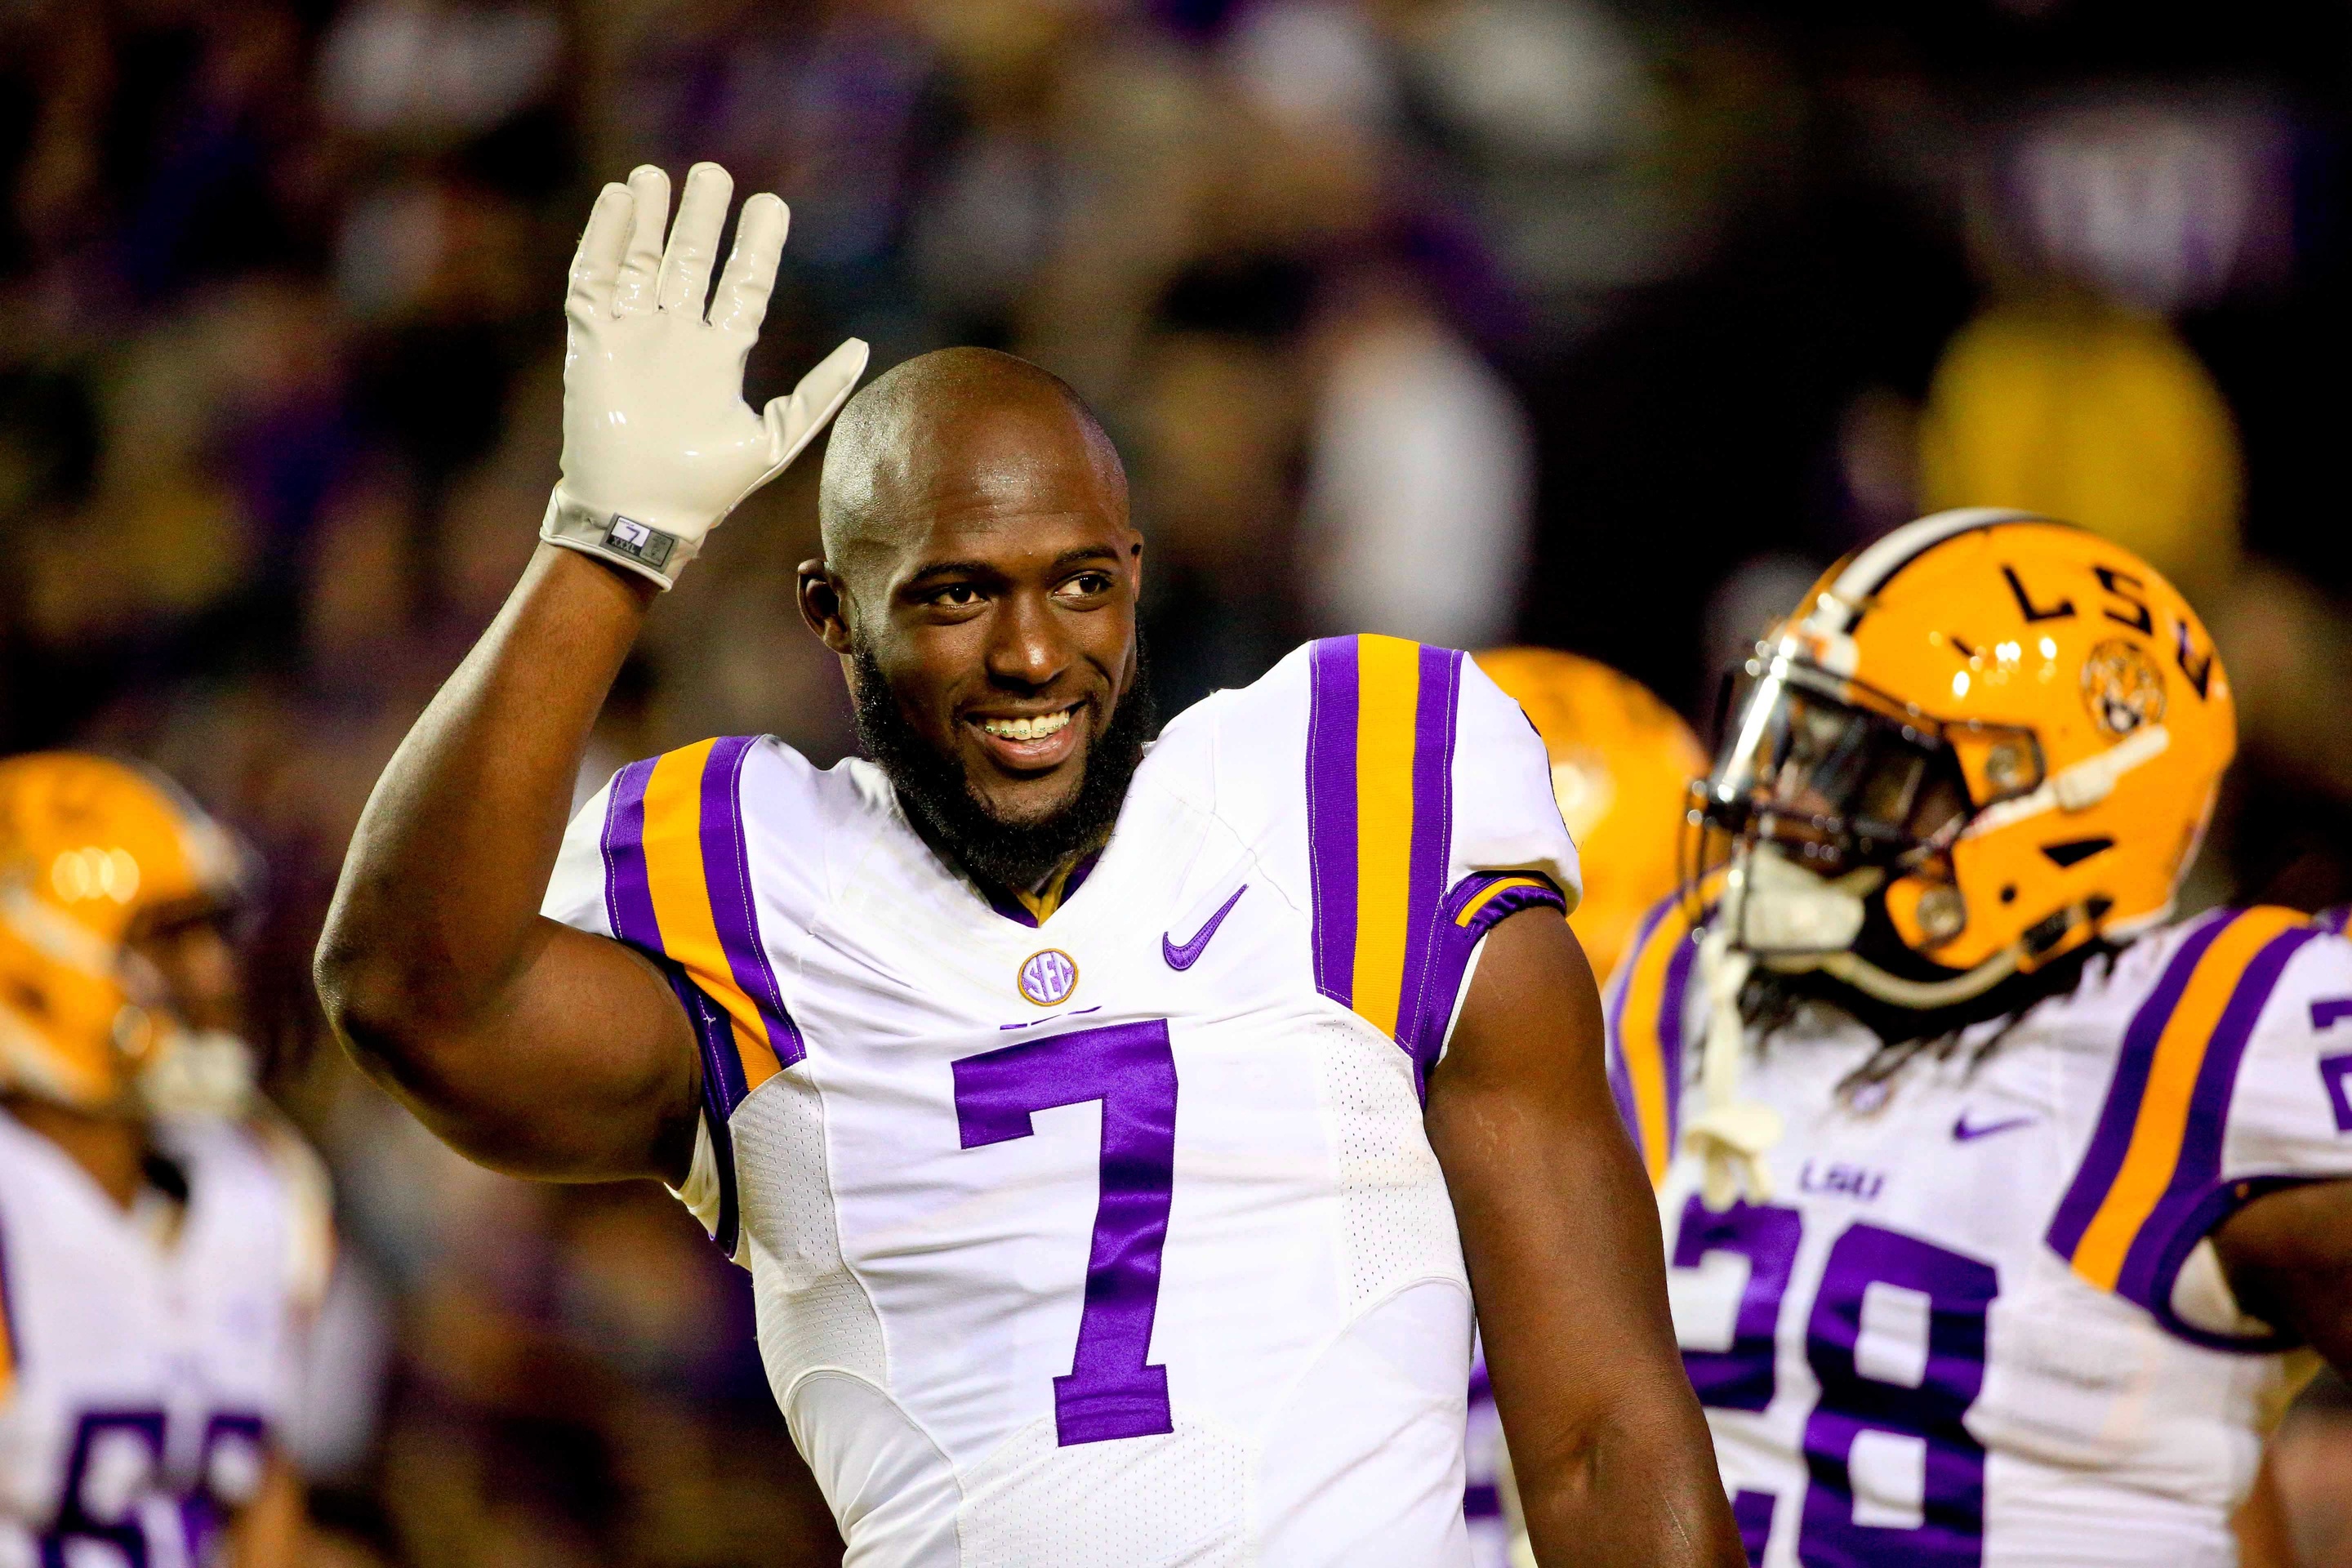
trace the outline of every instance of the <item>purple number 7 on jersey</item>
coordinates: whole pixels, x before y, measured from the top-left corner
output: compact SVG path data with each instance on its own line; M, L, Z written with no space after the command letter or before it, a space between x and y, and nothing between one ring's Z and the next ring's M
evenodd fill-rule
M1055 1379L1056 1429L1061 1447L1171 1432L1165 1366L1147 1363L1170 1210L1178 1085L1165 1020L1082 1030L1017 1044L952 1063L961 1146L970 1149L1031 1136L1033 1112L1097 1100L1102 1102L1099 1194L1072 1372Z

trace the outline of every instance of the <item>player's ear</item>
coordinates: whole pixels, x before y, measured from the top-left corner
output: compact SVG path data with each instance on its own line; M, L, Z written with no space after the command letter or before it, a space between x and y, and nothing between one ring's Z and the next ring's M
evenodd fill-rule
M822 559L804 561L797 567L797 604L804 623L832 652L845 657L851 652L852 643L847 618L847 604L840 582Z

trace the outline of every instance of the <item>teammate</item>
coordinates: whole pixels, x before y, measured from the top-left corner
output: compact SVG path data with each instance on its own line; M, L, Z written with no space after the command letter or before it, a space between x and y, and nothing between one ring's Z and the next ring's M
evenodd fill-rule
M52 752L0 760L0 1564L290 1565L299 1560L299 1488L274 1440L294 1396L301 1339L325 1286L330 1246L324 1188L314 1160L288 1133L247 1115L236 963L222 929L239 896L238 859L226 833L161 780L97 756Z
M1832 570L1747 665L1702 808L1727 857L1698 896L1661 906L1610 984L1612 1071L1660 1194L1676 1326L1752 1562L1764 1564L2224 1564L2235 1561L2229 1518L2255 1472L2263 1433L2318 1352L2352 1368L2352 951L2335 921L2263 907L2169 919L2236 741L2229 680L2189 605L2130 552L2088 532L2018 513L1967 510L1918 520Z
M1648 910L1679 883L1676 844L1690 780L1706 770L1707 760L1700 742L1678 715L1641 683L1594 659L1546 647L1517 647L1478 652L1474 660L1505 695L1519 704L1540 736L1549 760L1554 797L1577 849L1584 889L1570 922L1596 975L1610 974Z
M847 343L761 418L740 403L740 368L764 310L786 218L773 196L752 197L706 318L703 301L731 185L708 163L693 171L665 253L667 181L647 167L599 199L572 268L563 477L524 582L394 759L357 834L319 960L322 995L365 1064L465 1152L547 1178L663 1177L754 1276L762 1356L794 1436L860 1564L1461 1563L1463 1435L1474 1286L1540 1552L1554 1561L1736 1563L1737 1542L1671 1340L1648 1197L1607 1097L1596 996L1565 922L1578 878L1540 749L1516 709L1458 654L1373 637L1318 643L1176 720L1145 755L1150 714L1134 620L1142 557L1117 455L1074 393L1009 355L951 350L899 366L841 415L819 486L825 556L800 568L803 617L844 663L869 761L820 772L773 739L709 741L624 769L565 831L564 813L592 722L655 595L737 500L783 467L846 398L865 350Z
M1583 890L1570 926L1597 973L1609 973L1648 909L1674 889L1679 879L1676 843L1689 781L1706 768L1706 755L1686 724L1642 684L1596 660L1553 649L1518 646L1475 654L1477 666L1526 712L1546 747L1556 803L1578 850ZM1489 1382L1481 1359L1474 1360L1468 1426L1465 1511L1475 1568L1499 1568L1507 1559L1506 1458Z

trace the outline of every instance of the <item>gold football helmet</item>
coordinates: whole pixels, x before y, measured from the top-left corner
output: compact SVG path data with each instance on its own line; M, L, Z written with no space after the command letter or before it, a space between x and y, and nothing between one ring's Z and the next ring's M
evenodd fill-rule
M174 1014L163 977L134 951L133 941L157 914L233 907L242 896L241 858L232 837L164 780L122 763L89 754L48 752L0 760L0 1089L101 1113L129 1113L144 1104L143 1087L175 1074L170 1058L189 1035Z
M1961 1002L2100 937L2124 937L2164 920L2211 815L2220 779L2235 751L2235 714L2228 679L2201 620L2174 588L2132 552L2095 533L2028 514L1981 509L1941 512L1908 524L1833 568L1738 672L1721 750L1697 805L1706 822L1731 840L1718 923L1730 945L1773 969L1819 968L1881 1000L1922 1009Z
M1555 797L1578 849L1585 879L1583 897L1571 921L1598 976L1610 973L1643 913L1673 892L1678 879L1676 847L1686 791L1706 766L1706 752L1684 721L1640 683L1601 663L1569 653L1533 647L1511 647L1475 654L1478 666L1527 712L1549 751Z

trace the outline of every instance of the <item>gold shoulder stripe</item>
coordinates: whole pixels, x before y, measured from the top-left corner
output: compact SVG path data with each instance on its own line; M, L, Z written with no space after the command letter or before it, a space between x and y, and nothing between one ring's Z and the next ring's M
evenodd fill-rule
M2075 1272L2103 1289L2115 1289L2135 1240L2171 1185L2191 1123L2191 1112L2207 1059L2250 967L2275 938L2307 924L2307 917L2290 910L2263 907L2229 918L2198 956L2173 1002L2159 1016L2145 1007L2131 1027L2136 1036L2154 1035L2145 1052L2145 1077L2120 1163L2070 1255ZM2118 1075L2138 1068L2128 1040Z

